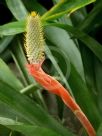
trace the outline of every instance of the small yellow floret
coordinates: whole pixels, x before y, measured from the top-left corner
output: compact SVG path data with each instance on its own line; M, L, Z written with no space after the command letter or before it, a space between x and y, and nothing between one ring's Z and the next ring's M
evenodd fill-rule
M37 15L36 12L32 11L31 14L32 17L35 17Z

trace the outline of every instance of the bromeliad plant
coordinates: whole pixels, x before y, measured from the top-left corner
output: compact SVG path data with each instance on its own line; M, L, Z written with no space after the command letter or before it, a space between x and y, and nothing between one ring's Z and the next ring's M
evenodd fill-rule
M89 136L96 136L96 133L94 129L89 121L78 105L75 101L71 96L67 90L56 80L55 79L44 72L41 66L42 66L44 59L44 47L45 43L44 42L42 26L40 16L38 15L34 12L32 12L29 16L27 20L26 33L25 47L26 53L29 61L29 65L28 63L27 67L30 73L35 79L37 82L41 84L44 88L50 92L55 94L59 96L60 96L63 101L73 112L80 121L85 128Z
M0 135L7 136L44 136L87 136L85 135L94 136L101 136L102 132L102 116L101 118L102 110L102 49L101 40L99 39L100 31L102 28L102 1L98 0L94 3L95 0L52 0L52 5L48 11L38 1L32 0L1 0L0 4L9 9L5 16L1 15L6 12L0 12L0 24L1 22L1 17L9 17L8 13L11 12L10 22L0 26L0 97ZM58 121L53 117L53 111L57 117ZM25 41L23 44L24 38L24 32L25 34ZM91 7L86 5L91 3ZM50 74L47 74L47 69ZM35 10L36 12L30 12ZM11 67L11 70L7 67ZM51 75L55 76L55 78L51 76ZM68 65L66 69L66 64Z

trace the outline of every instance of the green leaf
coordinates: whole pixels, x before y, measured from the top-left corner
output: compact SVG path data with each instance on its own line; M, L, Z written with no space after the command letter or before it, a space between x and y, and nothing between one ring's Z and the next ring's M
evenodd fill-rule
M13 40L14 36L7 36L9 37L5 37L0 40L0 53L2 53L7 47L12 40Z
M7 5L10 10L16 19L19 20L25 19L27 16L27 11L21 0L16 0L18 1L12 0L6 0Z
M101 18L102 14L102 1L97 1L97 2L92 10L88 15L83 21L82 23L81 21L81 25L78 27L80 30L84 30L85 32L89 32L96 28L101 22L100 16Z
M0 135L3 136L8 136L10 132L10 129L7 128L1 125L0 126Z
M4 102L0 101L0 116L3 117L8 118L12 118L14 120L20 119L18 120L25 123L29 123L29 121L28 121L22 117L21 116L19 113L20 112L15 111L14 109ZM16 90L15 89L15 91L16 91Z
M96 55L95 57L94 54L81 42L79 42L81 55L82 57L84 68L86 82L90 92L92 95L96 103L97 103L96 99L97 95L96 96L97 90L96 84L95 73L95 68L94 70L95 64L94 63Z
M13 74L4 62L0 59L0 82L4 82L5 84L6 86L6 84L17 90L19 90L23 88L23 86L19 80L14 76L16 75L13 75Z
M40 106L33 101L31 99L24 95L19 93L19 92L12 88L8 85L5 85L5 83L1 81L0 84L0 102L2 102L9 106L12 109L17 113L18 113L20 117L28 122L30 123L28 124L39 125L45 127L47 127L59 134L63 135L61 136L66 136L66 135L70 136L74 136L74 135L61 126L61 125L50 116L49 116L47 112L43 110ZM19 120L18 116L17 119Z
M95 71L95 78L97 89L97 95L98 93L97 97L98 107L102 115L102 62L98 61L100 60L95 59L95 65L94 63Z
M47 24L49 25L56 26L66 30L72 34L86 45L98 58L102 63L102 47L100 43L99 43L94 39L90 36L79 30L78 29L68 25L64 24L53 23L51 24Z
M3 37L1 36L13 35L21 33L25 31L25 27L26 23L25 20L21 20L23 21L14 22L10 22L12 23L5 24L1 26L0 27L0 36Z
M97 136L102 136L102 123L99 127L98 131L97 132Z
M70 38L68 34L65 30L63 30L60 28L55 27L51 26L49 28L48 26L45 30L46 36L49 41L55 45L57 46L53 48L57 49L55 50L59 50L56 48L60 48L60 50L62 50L65 54L66 57L64 57L66 61L66 58L69 58L70 62L74 65L77 70L77 71L82 77L84 81L84 74L82 62L79 50L78 49L75 44ZM57 26L56 23L55 25Z
M12 44L11 50L11 54L15 62L17 67L20 72L22 79L25 85L29 84L34 82L33 77L32 79L28 72L26 68L26 64L28 63L24 53L23 48L21 44L18 39L15 39ZM15 43L16 41L16 45L14 45Z
M6 50L0 54L0 58L4 60L6 62L8 62L11 58L10 51L8 50Z
M32 125L24 124L20 122L18 122L9 118L0 117L0 124L1 124L13 130L20 132L26 136L35 136L33 135L40 136L46 135L53 136L60 136L62 135L58 134L50 129L48 128L42 127L44 126L40 127L42 126Z
M75 0L71 1L67 0L62 0L64 1L61 1L58 3L42 16L42 20L46 20L47 21L58 18L67 13L69 13L70 14L78 9L79 9L95 1L96 0L82 0L84 1L80 0Z
M81 28L83 21L87 15L86 11L85 13L86 9L85 7L82 8L76 11L72 14L71 15L70 17L73 24L73 25L77 27L78 26L80 26Z

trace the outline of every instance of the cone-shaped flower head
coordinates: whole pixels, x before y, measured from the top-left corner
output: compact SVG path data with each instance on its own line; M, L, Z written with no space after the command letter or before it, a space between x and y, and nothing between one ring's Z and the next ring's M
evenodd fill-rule
M32 64L41 63L44 59L44 45L45 45L43 36L42 27L41 23L40 16L34 12L30 12L32 13L28 16L27 20L26 31L25 45L25 49L28 60L30 64Z

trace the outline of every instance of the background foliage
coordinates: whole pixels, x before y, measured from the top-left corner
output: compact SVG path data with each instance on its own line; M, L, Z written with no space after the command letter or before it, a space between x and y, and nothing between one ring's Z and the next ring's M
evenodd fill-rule
M1 0L0 3L0 56L0 125L0 135L5 136L16 136L20 135L31 136L41 136L45 135L52 136L71 136L80 135L85 136L87 135L81 125L70 110L66 108L60 99L56 96L50 94L34 81L34 80L29 74L26 68L27 61L23 47L24 41L24 35L26 23L26 18L29 12L34 11L38 12L41 16L41 18L44 29L46 44L46 59L44 63L43 67L45 71L59 80L66 88L70 88L70 92L82 109L96 130L97 132L97 136L101 136L102 130L102 115L102 70L102 41L100 37L102 28L102 1L98 0L94 2L94 0L55 0L51 1L37 0ZM49 9L52 7L51 11Z

